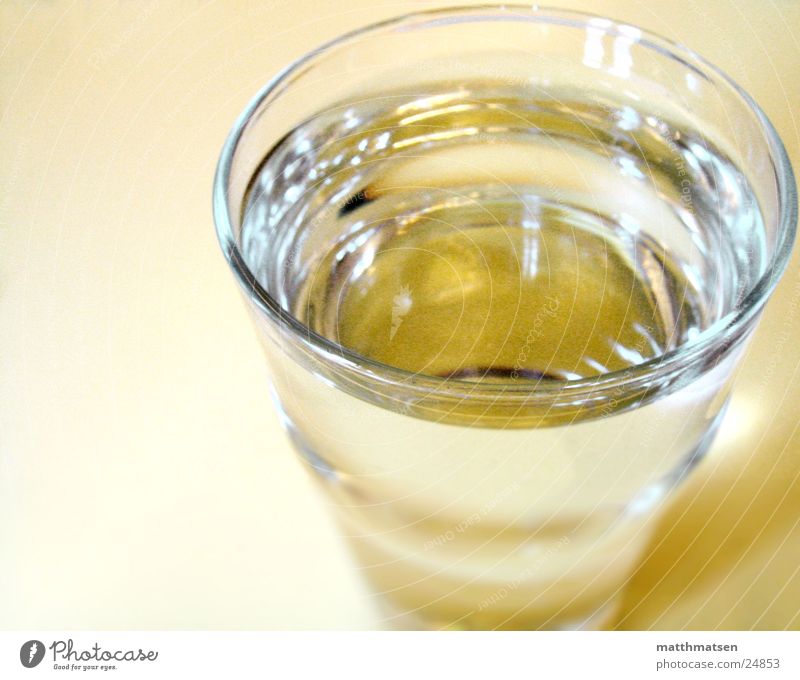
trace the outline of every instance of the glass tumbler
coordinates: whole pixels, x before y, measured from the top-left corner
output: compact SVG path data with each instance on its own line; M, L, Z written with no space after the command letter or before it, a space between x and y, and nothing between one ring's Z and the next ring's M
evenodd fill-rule
M507 5L444 9L399 17L345 35L298 59L273 78L246 107L224 145L214 184L213 207L219 241L249 306L270 367L273 398L295 448L326 495L390 628L522 629L599 627L613 615L620 593L652 534L659 507L704 455L725 412L732 370L789 258L796 228L796 185L778 134L754 101L723 73L690 50L630 25L580 13Z

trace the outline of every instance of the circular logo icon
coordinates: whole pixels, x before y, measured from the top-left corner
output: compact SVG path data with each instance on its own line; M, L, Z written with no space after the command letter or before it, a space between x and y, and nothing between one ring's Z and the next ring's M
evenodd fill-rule
M32 668L38 665L43 660L45 653L45 646L40 640L29 640L22 645L20 651L20 660L23 666L27 668Z

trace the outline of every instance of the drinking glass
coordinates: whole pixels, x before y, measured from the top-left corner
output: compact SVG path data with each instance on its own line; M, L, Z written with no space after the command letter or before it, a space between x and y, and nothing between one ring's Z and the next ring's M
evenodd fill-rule
M214 184L213 207L219 242L248 303L270 367L273 399L296 450L324 492L391 627L564 629L603 626L652 534L659 507L704 455L725 412L733 369L788 261L796 226L795 184L785 150L763 111L729 77L690 50L634 26L576 12L505 5L435 10L396 18L345 35L298 59L269 81L242 113L224 145Z

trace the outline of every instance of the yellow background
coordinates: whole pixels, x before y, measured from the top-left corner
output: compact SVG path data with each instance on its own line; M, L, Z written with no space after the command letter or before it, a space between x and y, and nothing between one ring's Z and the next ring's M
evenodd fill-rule
M4 0L0 5L0 532L0 628L376 628L382 623L319 497L291 453L268 398L266 370L240 297L215 242L210 211L210 184L219 149L235 117L262 83L288 61L342 31L431 3L340 0L336 2L156 0L117 2ZM629 586L619 628L800 628L800 442L797 431L800 402L800 250L770 305L737 379L735 398L711 456L669 506L648 556ZM799 100L800 3L787 0L561 2L634 23L685 43L725 69L759 101L781 134L796 168L800 168Z

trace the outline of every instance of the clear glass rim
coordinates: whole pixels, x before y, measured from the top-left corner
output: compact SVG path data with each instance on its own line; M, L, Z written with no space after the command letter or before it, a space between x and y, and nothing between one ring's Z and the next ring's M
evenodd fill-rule
M797 198L794 174L782 141L766 115L750 95L723 71L687 47L649 31L597 14L556 8L516 4L484 4L469 6L449 6L404 14L353 30L323 44L287 65L259 90L236 120L223 146L214 178L212 204L217 237L229 265L254 302L273 321L302 343L306 343L340 369L350 369L386 382L451 393L460 388L472 398L480 394L490 398L516 396L527 398L580 393L632 383L640 385L652 378L686 367L743 330L765 304L789 263L797 225ZM777 183L778 203L775 249L763 275L731 311L689 341L670 351L630 367L587 378L554 381L540 380L515 383L483 382L438 377L410 371L379 362L349 349L313 331L288 312L260 285L241 254L230 218L228 190L234 158L247 124L271 96L276 94L292 75L336 48L370 34L415 28L415 24L444 17L455 21L518 20L580 28L601 20L604 31L630 38L632 28L637 32L637 43L679 62L706 76L710 74L731 88L758 122L769 149Z

